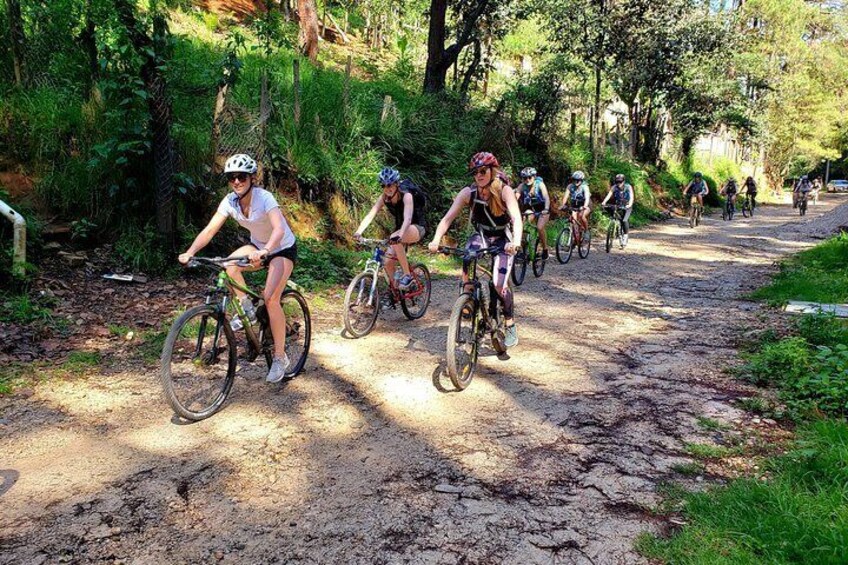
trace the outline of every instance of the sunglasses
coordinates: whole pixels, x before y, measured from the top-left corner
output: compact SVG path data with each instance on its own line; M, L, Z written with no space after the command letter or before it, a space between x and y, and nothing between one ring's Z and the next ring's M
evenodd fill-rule
M244 182L248 180L249 176L247 173L241 172L239 173L231 173L227 174L227 180L230 182L238 181L240 182Z
M471 170L471 175L474 176L485 174L489 170L489 166L481 166L483 167L478 167Z

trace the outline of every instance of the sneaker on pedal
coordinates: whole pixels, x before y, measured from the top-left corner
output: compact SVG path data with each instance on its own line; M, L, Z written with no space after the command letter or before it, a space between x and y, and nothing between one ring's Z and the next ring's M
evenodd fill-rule
M518 340L517 331L515 324L512 325L505 328L505 334L504 345L508 348L514 347L518 344Z
M413 285L414 281L413 277L410 275L404 275L398 282L398 288L403 291L407 290Z
M628 234L623 234L622 237L622 241L621 245L622 249L627 246L628 240Z
M249 321L252 324L256 323L257 319L256 311L252 301L248 298L242 300L242 306ZM240 317L236 316L231 321L230 326L233 331L238 331L242 330L244 326Z
M271 383L277 383L284 379L286 372L291 364L288 356L284 354L283 358L275 356L271 367L266 378L266 382Z

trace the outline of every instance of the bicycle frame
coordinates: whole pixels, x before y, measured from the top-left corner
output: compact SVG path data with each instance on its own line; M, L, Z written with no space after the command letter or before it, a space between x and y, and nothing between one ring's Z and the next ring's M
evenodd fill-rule
M364 244L375 244L375 248L371 257L367 259L363 272L372 272L372 284L369 293L369 303L373 300L381 272L385 272L385 260L386 252L385 248L391 243L387 240L377 240L365 239L361 241ZM399 302L402 297L398 288L390 280L388 286L395 302ZM423 292L423 285L419 284L415 290L405 292L404 295L409 298L414 298ZM414 273L412 275L416 282L420 282ZM386 278L388 281L388 276L386 273Z

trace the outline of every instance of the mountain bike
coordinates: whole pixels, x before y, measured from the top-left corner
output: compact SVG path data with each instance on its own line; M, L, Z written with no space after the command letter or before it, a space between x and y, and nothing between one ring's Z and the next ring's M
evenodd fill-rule
M520 251L515 256L511 277L515 286L520 286L525 279L528 262L532 264L532 268L533 272L536 277L541 277L545 268L546 259L544 258L540 236L537 225L529 221L530 217L535 215L537 219L543 212L538 213L531 210L524 212L525 221ZM532 234L530 229L532 226Z
M344 301L344 322L346 331L354 338L362 337L371 332L381 309L395 308L398 303L404 315L411 320L421 318L429 306L431 291L431 281L430 274L426 266L420 263L411 266L412 283L405 289L398 288L394 282L389 280L384 264L386 249L391 242L387 240L364 239L359 242L364 245L374 245L373 255L366 261L364 270L353 279L347 288ZM396 269L401 270L397 264Z
M605 206L604 209L610 219L606 234L605 251L609 253L615 240L618 239L620 247L623 250L625 246L625 235L623 231L623 218L621 212L625 211L626 207L614 205L616 206Z
M579 212L580 209L567 206L559 209L566 212L567 225L562 228L557 237L555 249L557 258L561 264L565 264L570 260L574 248L577 247L579 257L584 259L588 256L591 245L591 230L585 230L579 222L574 220L572 216L572 212Z
M806 214L808 203L808 192L799 192L798 206L799 212L802 217Z
M751 199L748 194L745 194L740 205L742 213L744 218L753 217L753 212L752 203Z
M696 228L700 223L703 212L703 205L699 204L695 196L690 198L689 214L688 212L689 224L690 228Z
M735 213L735 207L732 198L729 196L727 196L724 205L722 209L722 216L723 220L727 221L731 221Z
M234 381L238 356L235 332L231 327L228 306L232 303L236 315L241 319L247 339L246 359L252 362L261 354L270 368L273 362L274 346L267 309L261 295L246 286L242 286L227 274L226 269L229 265L244 267L252 266L247 257L211 258L194 257L188 264L188 268L206 267L218 273L216 283L206 291L205 303L188 309L174 321L166 338L161 357L161 379L166 399L175 413L185 419L195 421L207 418L222 408L231 390ZM292 378L301 372L307 359L311 338L311 320L307 301L291 280L281 295L281 305L286 318L286 351L291 362L285 378ZM235 298L235 288L245 292L255 304L258 329L254 329L239 300Z
M479 265L479 260L487 256L494 257L504 251L499 247L472 250L450 247L438 247L441 253L461 256L467 262L469 279L453 306L447 332L446 358L447 372L456 389L463 390L469 385L475 373L481 342L486 334L490 335L493 349L499 354L506 353L505 336L505 322L501 312L503 301L494 284L491 271ZM488 279L487 283L481 282L479 271Z

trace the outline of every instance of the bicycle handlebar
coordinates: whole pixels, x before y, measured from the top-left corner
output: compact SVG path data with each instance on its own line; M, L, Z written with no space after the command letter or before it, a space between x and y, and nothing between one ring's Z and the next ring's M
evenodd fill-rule
M503 247L488 247L476 250L454 247L440 246L437 251L446 255L457 255L469 258L473 258L488 255L488 254L497 255L506 251Z
M384 246L389 244L390 240L388 239L378 239L360 238L357 242L357 244L365 246L375 245L378 246Z
M241 256L237 257L192 257L190 261L184 266L187 268L194 268L202 266L209 266L219 268L226 268L227 264L230 263L240 267L247 267L252 265L248 256Z

